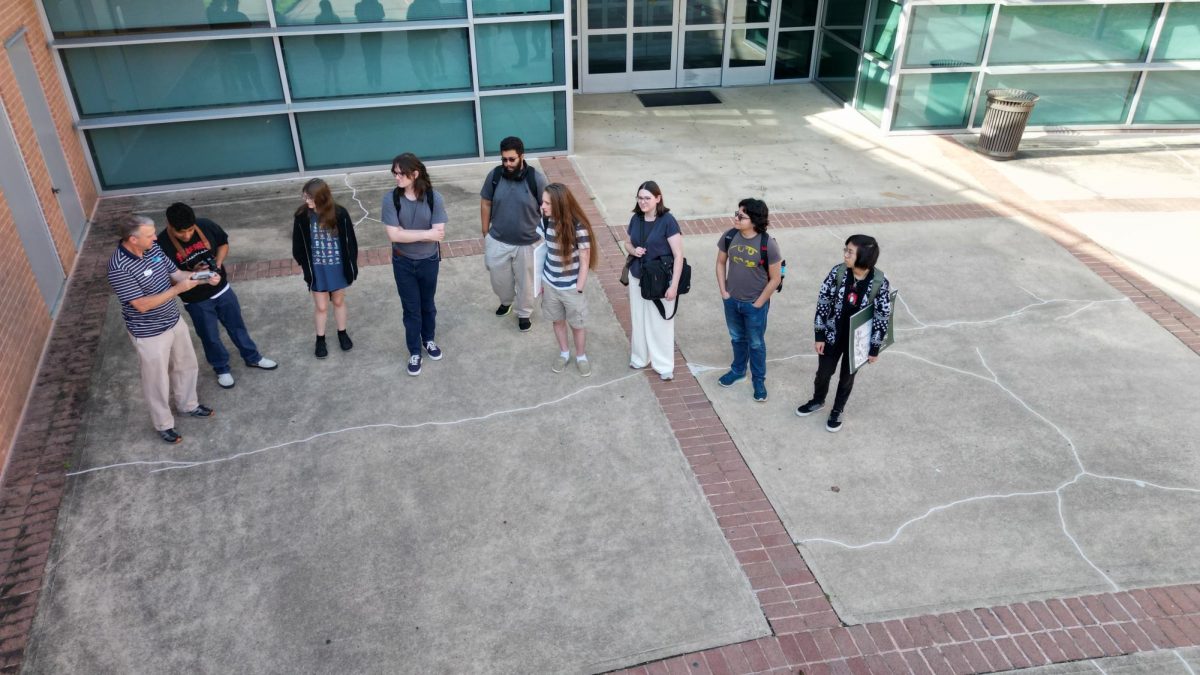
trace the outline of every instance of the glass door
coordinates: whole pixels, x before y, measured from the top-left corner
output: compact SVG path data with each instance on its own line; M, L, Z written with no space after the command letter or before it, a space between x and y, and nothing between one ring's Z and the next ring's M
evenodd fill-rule
M684 21L680 28L678 41L680 53L678 57L679 66L675 87L708 87L721 85L722 69L726 30L726 0L681 0Z
M773 60L774 43L772 25L776 21L777 3L772 0L729 0L729 16L724 64L721 82L722 86L765 84L769 82L771 77L769 65Z
M676 86L675 70L677 65L675 0L587 0L586 51L581 80L581 90L587 92L604 92L646 89L672 88Z

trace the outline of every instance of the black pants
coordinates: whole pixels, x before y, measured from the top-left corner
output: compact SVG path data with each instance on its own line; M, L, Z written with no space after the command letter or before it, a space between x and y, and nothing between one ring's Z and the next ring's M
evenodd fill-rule
M833 373L838 367L839 358L841 363L838 386L833 407L834 411L843 411L853 387L855 375L850 372L850 356L847 352L846 344L825 344L824 354L818 356L818 368L814 381L814 390L812 399L823 403L826 398Z

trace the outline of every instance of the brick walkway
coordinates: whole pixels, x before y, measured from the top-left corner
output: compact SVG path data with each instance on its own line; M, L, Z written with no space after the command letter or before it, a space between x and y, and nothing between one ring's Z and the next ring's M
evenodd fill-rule
M773 634L761 639L673 657L621 671L639 675L655 673L868 673L981 673L1089 658L1200 645L1200 585L1184 585L1018 604L852 626L841 623L680 353L676 350L676 379L670 382L647 378L769 622ZM115 236L103 225L91 230L69 285L0 492L0 673L19 672L36 609L68 468L84 410L109 296L105 270ZM1033 201L977 156L947 140L946 154L996 190L998 202L773 214L773 226L790 227L1020 216L1054 239L1195 351L1200 352L1200 319L1065 222L1058 212L1200 210L1200 199ZM623 328L629 332L627 289L617 282L624 258L616 242L624 238L624 223L606 224L590 199L581 199L598 231L607 227L611 240L603 239L602 265L595 273ZM230 265L230 278L248 280L299 274L290 259ZM590 194L567 158L541 160L549 179L565 183L580 197ZM695 219L681 222L685 234L716 233L728 228L726 219ZM445 257L480 255L483 242L473 239L443 243ZM363 250L359 261L365 266L389 264L387 247ZM103 203L97 221L108 222Z

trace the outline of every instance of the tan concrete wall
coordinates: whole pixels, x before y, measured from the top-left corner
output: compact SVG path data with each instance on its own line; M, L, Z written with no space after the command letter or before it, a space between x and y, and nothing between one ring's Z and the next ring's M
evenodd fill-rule
M29 261L20 243L8 202L10 195L0 195L0 240L6 244L0 247L0 358L0 466L5 465L23 412L28 392L34 381L40 356L52 326L48 308L39 293ZM68 101L34 0L4 0L0 5L0 39L6 39L23 27L27 41L85 213L91 213L97 198L82 146L73 128ZM0 99L12 123L16 137L66 273L70 273L77 253L62 211L52 190L52 183L25 104L6 53L0 50Z

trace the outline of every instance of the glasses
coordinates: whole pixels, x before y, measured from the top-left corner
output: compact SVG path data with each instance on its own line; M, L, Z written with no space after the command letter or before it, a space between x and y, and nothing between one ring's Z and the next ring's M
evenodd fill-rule
M501 159L502 163L507 164L515 164L519 162L520 158L519 156L515 157L506 157L502 156Z
M392 174L396 177L406 176L405 172L399 171L392 171Z
M856 254L856 250L848 248L844 248L843 251L844 256L852 256Z
M639 201L649 201L654 199L654 195L646 196L640 196L640 195L635 198Z
M739 221L744 220L748 220L749 216L739 211L732 214L734 219Z

